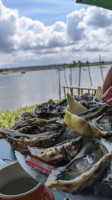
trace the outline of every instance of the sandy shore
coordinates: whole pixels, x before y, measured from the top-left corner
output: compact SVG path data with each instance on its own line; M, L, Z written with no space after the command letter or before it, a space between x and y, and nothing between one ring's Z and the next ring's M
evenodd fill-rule
M12 73L23 73L23 74L27 72L28 71L33 71L44 70L42 69L24 69L22 70L18 69L20 70L16 69L14 70L8 70L1 72L0 73L2 75L4 75Z

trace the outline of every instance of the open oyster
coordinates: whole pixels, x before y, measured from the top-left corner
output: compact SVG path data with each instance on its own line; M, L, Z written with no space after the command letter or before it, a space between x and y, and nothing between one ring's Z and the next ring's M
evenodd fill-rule
M0 133L3 137L4 138L9 142L13 149L14 149L26 154L27 153L29 152L28 147L29 146L34 146L40 148L47 148L55 145L56 142L64 132L65 130L65 129L63 126L58 132L54 131L45 132L40 134L34 135L27 134L23 134L19 132L14 130L0 129Z
M74 95L74 98L78 101L85 107L88 109L92 108L93 107L97 107L95 106L99 105L101 106L105 104L102 102L100 102L96 101L96 100L94 95L89 93L85 93L84 95L80 96Z
M54 146L56 147L47 148L46 150L42 151L35 147L29 147L29 150L30 152L33 156L41 158L42 160L50 162L57 165L61 164L64 165L64 163L69 162L81 149L84 144L84 141L82 137L77 137L79 138L74 139L69 142L63 143L65 144Z
M104 132L108 132L109 136L110 135L112 134L112 107L105 105L107 106L102 107L102 110L101 108L97 114L96 112L96 115L92 117L91 116L87 118L86 117L86 121L88 119L90 123L97 127L102 131Z
M44 132L53 131L57 131L61 129L63 125L59 123L51 122L51 123L43 125L44 126L39 126L34 124L34 125L27 124L26 126L16 129L14 130L17 130L22 133L25 134L39 134Z
M74 193L83 189L86 187L90 186L95 180L97 180L108 167L109 166L112 154L112 144L108 142L104 139L102 138L101 140L97 139L93 142L86 143L79 153L75 157L71 162L64 167L61 167L54 169L47 179L46 186L51 188L55 188L62 191L70 193Z
M68 100L64 99L56 103L51 99L49 101L42 104L36 107L35 112L36 115L40 118L48 118L46 119L51 118L55 118L59 119L64 116L64 109L68 108L67 107L67 101Z
M96 117L100 115L100 113L101 115L103 111L104 112L107 106L108 105L98 105L96 106L91 108L84 112L78 114L78 116L83 117L86 121L87 119L87 121Z
M21 115L20 114L20 119L21 121L16 122L12 128L12 129L17 130L22 133L25 134L38 134L44 132L55 130L56 131L61 130L59 129L63 126L61 122L60 124L56 119L42 119L38 117L37 116L35 113L26 112Z
M92 125L96 127L102 131L101 135L103 136L104 135L112 135L112 107L109 106L105 104L106 105L104 105L98 109L94 110L96 112L92 112L94 113L87 111L89 112L80 113L78 116L82 117Z
M20 119L27 123L31 125L35 125L42 126L48 124L50 124L56 122L55 118L54 120L50 119L52 120L42 119L37 117L36 114L33 113L33 115L30 114L32 113L26 112L20 115Z

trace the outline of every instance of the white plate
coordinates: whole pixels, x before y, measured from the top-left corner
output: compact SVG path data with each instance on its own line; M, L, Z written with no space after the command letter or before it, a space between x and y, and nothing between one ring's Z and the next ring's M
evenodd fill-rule
M9 165L13 164L15 161L15 160L4 159L0 159L0 170L8 166Z
M37 170L32 168L32 167L25 163L26 156L17 151L15 151L15 153L17 160L19 163L28 174L30 175L40 183L43 184L45 184L47 178L48 177Z

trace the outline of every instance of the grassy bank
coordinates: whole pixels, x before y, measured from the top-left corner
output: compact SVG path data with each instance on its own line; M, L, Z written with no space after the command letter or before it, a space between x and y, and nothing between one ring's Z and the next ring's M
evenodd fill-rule
M20 108L14 111L8 111L8 110L4 112L1 112L0 115L0 128L5 128L7 129L14 125L14 123L18 121L19 119L19 117L22 113L27 112L34 112L35 109L37 105L32 105L34 106Z

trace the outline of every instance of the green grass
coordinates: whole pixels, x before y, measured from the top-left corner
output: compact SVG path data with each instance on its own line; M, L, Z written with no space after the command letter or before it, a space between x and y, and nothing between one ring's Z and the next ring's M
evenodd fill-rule
M22 113L27 112L34 112L35 109L37 105L32 105L34 106L26 107L28 106L21 108L20 108L14 111L8 111L8 110L4 112L1 112L0 115L0 128L5 128L7 129L14 125L15 122L19 120L19 117Z
M26 107L28 106L20 108L14 111L8 111L8 110L4 112L0 112L0 128L4 128L7 129L14 125L16 121L17 122L19 119L19 117L22 113L27 112L34 112L34 111L37 106L37 104L32 106ZM60 101L61 100L56 100L54 101L55 103ZM39 103L38 105L40 105Z
M28 107L26 107L28 106L20 108L14 111L8 111L8 110L4 112L0 112L0 128L4 128L7 129L14 125L16 121L17 122L19 120L19 116L25 112L34 112L35 108L40 105L42 104L36 104ZM53 100L56 104L58 102L61 100Z

